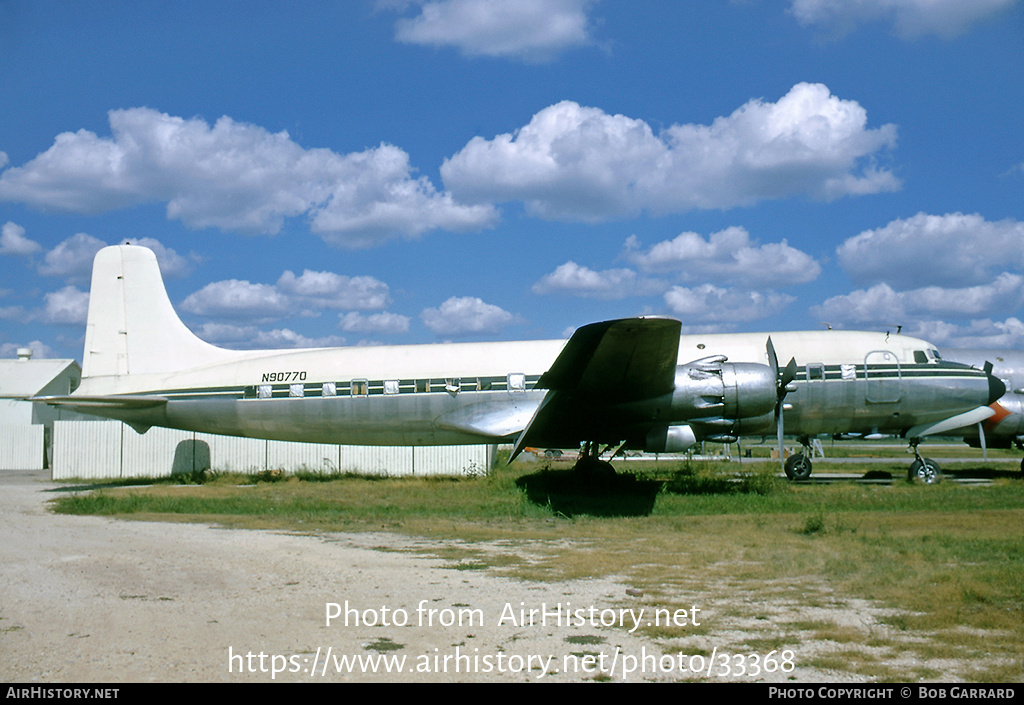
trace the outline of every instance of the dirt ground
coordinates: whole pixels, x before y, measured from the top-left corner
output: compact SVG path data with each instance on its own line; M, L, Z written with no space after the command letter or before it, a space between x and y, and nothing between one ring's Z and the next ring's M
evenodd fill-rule
M850 680L849 676L817 670L801 663L825 645L801 643L796 654L737 655L728 648L742 642L745 632L762 633L767 623L745 625L716 615L715 604L698 605L715 628L671 652L631 632L637 620L650 621L652 607L626 585L604 579L545 585L505 579L420 556L409 549L424 545L421 539L383 534L304 536L187 524L155 523L57 515L45 508L57 488L43 473L6 472L0 480L0 681L27 683L88 682L467 682L490 681L521 682L728 680L799 683ZM849 620L860 629L879 629L869 604L845 604L821 608L832 621ZM776 605L812 618L805 607Z

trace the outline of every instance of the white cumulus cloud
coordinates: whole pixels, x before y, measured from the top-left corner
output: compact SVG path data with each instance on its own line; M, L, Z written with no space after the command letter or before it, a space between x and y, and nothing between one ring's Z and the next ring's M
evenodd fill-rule
M0 229L0 255L29 255L41 250L42 246L35 242L25 237L25 228L12 222L7 222Z
M865 231L845 241L837 250L838 261L844 270L858 283L887 282L903 289L933 285L951 287L979 284L991 281L997 272L1008 267L1020 271L1024 270L1024 223L1009 219L996 222L986 221L981 215L956 213L941 215L919 213L911 218L894 220L882 228Z
M1004 272L987 284L957 288L928 287L899 291L884 283L827 299L824 303L811 309L812 314L824 321L841 326L861 325L884 326L920 324L935 317L967 319L977 316L987 316L1013 312L1024 306L1024 276Z
M232 349L288 349L337 347L345 344L345 339L338 336L308 337L287 328L265 331L251 325L236 325L217 323L206 323L199 327L196 332L203 339L215 344Z
M420 15L399 20L396 25L396 39L401 42L438 47L455 47L467 56L509 57L534 63L553 59L564 50L590 43L591 23L586 13L596 0L433 0L419 3Z
M549 219L596 221L646 212L659 213L750 205L762 200L800 195L821 199L897 190L901 184L891 172L875 164L879 156L896 145L896 127L867 128L867 113L857 102L834 97L825 85L800 83L775 103L753 100L709 125L672 125L657 135L646 122L566 101L545 108L515 133L498 135L492 140L476 137L440 167L445 186L457 199L480 203L522 200L532 214Z
M426 177L415 177L406 152L388 144L343 156L327 149L303 149L284 132L272 133L260 127L222 117L212 126L200 118L184 119L146 108L110 111L111 137L101 137L87 130L58 134L52 147L22 166L9 168L0 175L0 200L22 202L36 207L90 213L106 211L138 204L166 202L167 217L182 220L187 226L268 234L278 233L286 219L306 215L313 230L331 244L350 247L367 246L393 237L416 237L432 229L469 230L492 226L497 213L489 204L460 205L448 193L439 193Z
M56 351L46 344L38 340L33 340L26 344L16 343L6 343L0 344L0 359L13 358L18 357L18 351L23 348L28 348L32 350L32 354L33 359L46 359L58 357Z
M1001 321L989 319L976 320L967 325L961 326L952 325L941 322L933 326L925 327L917 335L938 344L960 348L984 348L1018 350L1024 347L1024 322L1014 316Z
M641 250L639 241L633 236L626 242L627 259L646 272L673 272L683 281L706 280L725 282L748 289L783 286L804 283L815 280L821 272L821 266L809 255L788 245L787 240L762 245L752 240L745 228L734 226L712 234L706 239L694 232L684 232L673 239L660 242L645 250Z
M519 317L492 304L488 304L476 297L451 297L436 308L427 308L420 314L425 325L436 335L442 337L459 337L480 334L498 333L506 327L519 321Z
M289 271L285 271L277 282L277 288L281 291L303 299L320 307L343 309L378 310L387 306L390 302L390 291L387 284L370 276L349 277L325 271L317 272L306 269L300 277Z
M46 276L57 276L80 280L88 280L91 274L93 259L96 253L108 244L86 233L78 233L61 242L45 255L43 264L39 268L39 273Z
M74 281L88 281L91 275L93 260L97 252L108 244L103 241L86 233L78 233L61 242L46 254L38 270L43 276L59 276ZM162 274L166 278L177 278L185 276L199 258L195 254L185 257L153 238L128 238L129 244L144 246L154 251Z
M57 291L49 293L44 296L43 319L49 323L68 325L80 325L84 326L86 322L88 309L89 293L81 291L73 286L67 286Z
M209 283L198 291L191 294L181 303L181 309L197 315L260 320L269 320L292 313L289 298L271 285L233 279Z
M792 0L790 11L801 24L824 27L837 34L843 34L866 22L882 21L891 22L897 35L907 38L934 35L947 38L956 36L965 32L974 24L991 17L1015 4L1018 0Z
M185 298L180 307L182 311L214 319L228 326L224 331L230 331L237 321L264 322L296 316L316 317L323 310L368 310L379 311L387 306L391 300L388 284L369 276L348 277L331 272L305 270L302 275L296 275L289 270L283 273L274 284L258 283L235 279L212 282ZM225 333L214 329L219 336Z
M685 326L695 323L729 323L748 322L774 315L794 301L794 297L772 291L744 291L732 288L719 287L711 284L705 284L690 288L676 286L664 294L664 299L671 311L682 319Z
M409 331L410 318L403 315L386 312L382 312L366 315L354 311L339 315L339 328L347 332L398 334Z
M619 298L633 294L636 288L637 274L630 269L613 269L601 271L595 271L570 260L556 268L554 272L546 275L533 285L532 290L538 294L555 294L560 293L599 298Z

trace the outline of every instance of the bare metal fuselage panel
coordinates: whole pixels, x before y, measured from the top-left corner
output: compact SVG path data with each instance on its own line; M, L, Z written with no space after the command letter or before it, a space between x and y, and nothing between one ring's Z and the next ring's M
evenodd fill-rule
M166 294L154 254L144 247L118 246L101 249L94 262L81 386L73 395L42 400L125 421L141 432L153 426L268 439L366 445L440 445L502 442L559 447L599 441L655 451L677 448L697 441L772 434L784 411L787 434L896 433L952 417L993 402L1003 391L1002 383L977 368L940 362L928 342L903 335L842 331L826 331L680 336L680 321L660 318L625 319L584 325L567 341L502 342L237 352L213 346L194 336L179 319ZM780 374L777 359L792 360L797 372Z

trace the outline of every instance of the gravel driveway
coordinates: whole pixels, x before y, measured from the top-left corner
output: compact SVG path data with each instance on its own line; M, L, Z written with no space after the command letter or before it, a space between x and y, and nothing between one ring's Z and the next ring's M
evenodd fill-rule
M0 682L54 682L451 681L576 681L602 678L637 681L644 677L626 671L628 660L611 662L616 655L661 654L649 643L629 633L629 618L617 610L643 603L626 595L624 586L601 580L569 584L530 584L447 567L442 562L399 551L415 540L388 535L297 536L264 531L228 530L203 525L128 521L52 514L44 503L66 489L48 481L44 473L4 472L0 482ZM554 616L530 618L521 611L555 607L589 610L582 624L558 624ZM601 625L615 615L615 626Z

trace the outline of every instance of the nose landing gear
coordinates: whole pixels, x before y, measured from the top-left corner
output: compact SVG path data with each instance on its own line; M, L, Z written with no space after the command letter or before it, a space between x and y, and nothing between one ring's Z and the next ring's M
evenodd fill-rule
M920 439L916 438L911 440L907 451L915 455L915 460L910 466L908 473L908 481L915 482L926 484L936 484L940 482L942 474L940 466L933 460L922 456L918 449Z
M807 480L811 476L812 470L810 441L808 437L804 436L799 439L802 447L802 452L794 454L787 458L784 465L784 470L788 479L792 481L802 481Z

